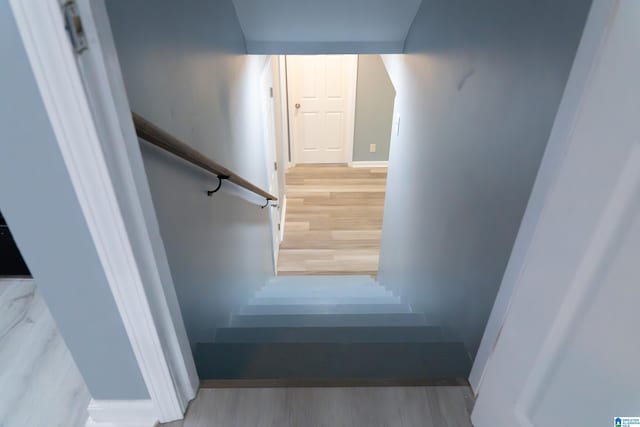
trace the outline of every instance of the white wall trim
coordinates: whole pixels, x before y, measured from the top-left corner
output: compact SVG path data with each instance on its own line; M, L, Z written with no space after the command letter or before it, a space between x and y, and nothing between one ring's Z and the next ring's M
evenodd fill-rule
M347 107L348 118L347 123L348 128L347 130L349 137L346 143L346 153L347 155L345 160L348 164L353 161L353 154L355 142L355 125L356 115L357 93L358 72L359 60L359 55L356 54L348 63L348 73L352 80L347 89L348 94Z
M567 284L567 291L563 298L561 309L557 312L546 337L519 395L515 400L515 414L523 426L535 426L531 416L537 402L541 400L548 389L554 370L565 353L565 346L571 339L576 330L576 325L581 319L580 314L588 311L589 306L602 286L600 272L608 270L616 249L622 246L622 240L630 228L629 213L634 211L634 205L640 192L640 141L635 141L632 146L608 199L605 209L597 223L582 258L575 271L572 281Z
M281 217L280 226L280 241L282 242L284 239L284 233L286 217L287 202L287 198L286 194L285 194L282 199Z
M291 163L290 153L291 151L291 144L289 138L289 119L288 96L288 86L286 60L286 55L278 55L278 74L280 94L279 100L280 102L280 112L282 139L282 158L281 160L284 167L288 169Z
M172 370L164 351L139 268L125 224L105 155L72 47L65 29L61 10L57 0L35 0L28 2L11 0L11 4L23 42L64 161L121 317L150 396L157 420L168 421L182 418L184 411Z
M276 129L277 124L275 104L275 94L273 68L273 60L272 56L267 56L260 74L260 92L258 98L261 104L263 135L264 135L263 144L265 159L266 180L269 191L273 194L280 196L280 179L278 171L278 167L280 164L277 145L278 141ZM279 211L276 204L275 208L269 210L269 219L271 231L274 274L277 272L277 268L279 256L279 248L281 240L281 235L277 227L280 222ZM276 183L274 188L272 181L272 174L275 174ZM270 90L271 94L267 94Z
M158 421L155 406L151 400L93 400L92 398L88 407L89 418L86 423L86 427L153 427L157 425Z
M356 168L367 168L384 167L388 167L388 161L353 161L349 163L349 166Z
M146 175L139 143L131 118L131 108L129 104L106 8L103 0L76 0L83 22L83 26L88 39L89 49L78 57L85 88L91 103L94 118L102 142L102 146L120 203L133 247L161 340L180 398L181 405L185 408L189 401L195 397L199 381L176 293Z

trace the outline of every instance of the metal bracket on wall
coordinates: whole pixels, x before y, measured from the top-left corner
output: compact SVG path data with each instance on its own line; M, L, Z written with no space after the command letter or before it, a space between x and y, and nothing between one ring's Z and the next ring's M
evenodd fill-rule
M263 209L267 207L267 206L272 207L278 207L278 203L272 204L268 204L274 200L270 199L267 198L265 204L266 205L261 206L261 209Z
M211 190L207 191L207 195L210 196L220 190L222 183L223 180L229 178L229 176L223 175L217 175L218 179L218 183L217 187L213 190Z

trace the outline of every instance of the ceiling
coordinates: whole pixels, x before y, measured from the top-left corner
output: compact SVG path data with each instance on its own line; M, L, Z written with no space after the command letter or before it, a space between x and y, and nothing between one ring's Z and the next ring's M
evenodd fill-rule
M357 46L371 50L377 46L389 49L393 47L402 49L408 31L422 0L233 0L241 27L244 33L249 53L297 53L283 51L289 49L303 49L310 46L322 47L326 50L344 49L351 50ZM261 49L282 51L256 51Z

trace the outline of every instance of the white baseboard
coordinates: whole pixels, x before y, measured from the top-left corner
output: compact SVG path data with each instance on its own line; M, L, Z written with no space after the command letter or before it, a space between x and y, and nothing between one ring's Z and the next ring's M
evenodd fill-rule
M159 423L157 410L151 400L95 400L91 399L88 408L89 417L86 423L86 427L154 427Z
M388 167L388 161L353 161L349 163L349 166L356 168L365 168L384 167Z

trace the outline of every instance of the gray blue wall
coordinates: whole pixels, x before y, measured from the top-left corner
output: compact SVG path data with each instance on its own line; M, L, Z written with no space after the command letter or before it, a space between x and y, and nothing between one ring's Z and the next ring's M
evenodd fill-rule
M404 38L421 0L333 0L311 1L289 0L233 0L247 41L248 53L269 54L294 54L391 53L402 52Z
M108 1L107 6L130 105L133 110L189 144L209 157L263 188L268 187L259 90L260 74L267 58L260 56L246 56L244 39L231 1L149 1L135 0L130 2ZM223 190L208 198L205 192L218 184L215 177L143 142L143 159L173 279L191 344L213 340L215 328L226 324L232 311L246 300L254 290L273 274L270 229L268 211L249 201L229 183L223 183Z
M355 116L353 161L388 161L394 103L396 93L380 55L358 55L358 62ZM370 144L376 144L376 152L372 153L368 150Z
M0 145L0 207L44 299L94 399L116 400L123 399L149 399L148 394L90 234L68 175L7 1L1 0L0 5L0 51L3 57L0 75L0 127L3 131Z
M475 355L513 245L563 91L589 8L590 0L569 0L565 2L517 0L424 0L407 37L404 56L388 55L384 59L397 92L396 108L400 116L400 135L392 139L380 262L380 281L397 291L416 308L438 318L452 335L464 341L471 355Z

